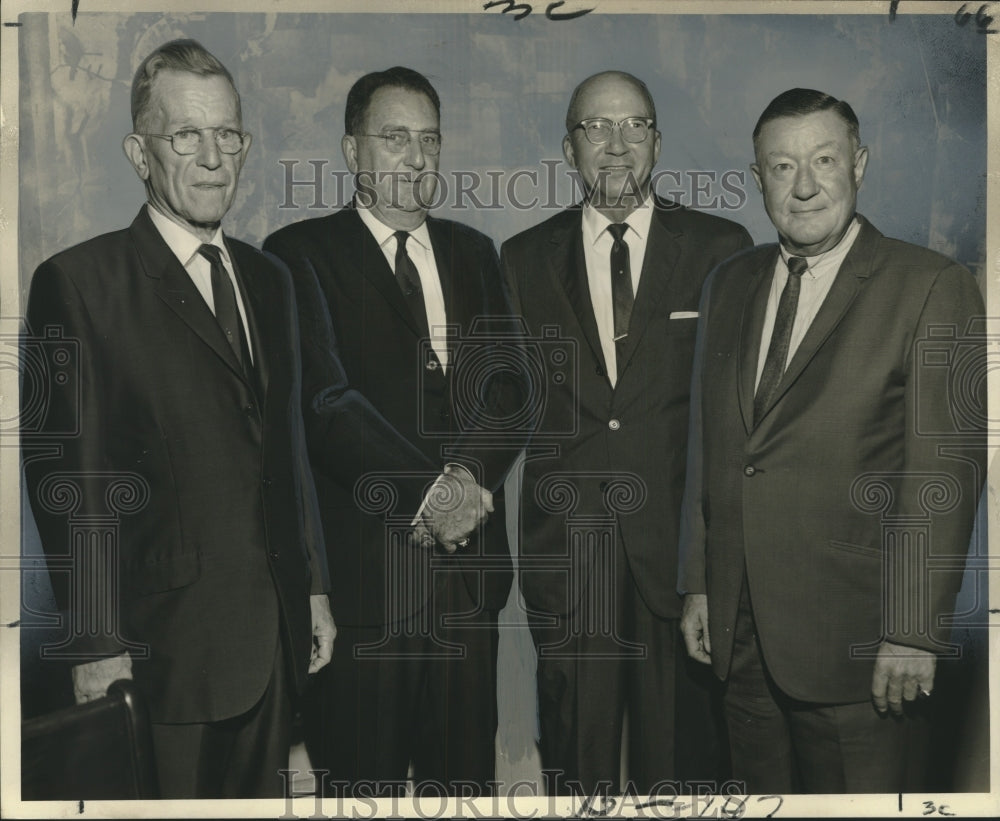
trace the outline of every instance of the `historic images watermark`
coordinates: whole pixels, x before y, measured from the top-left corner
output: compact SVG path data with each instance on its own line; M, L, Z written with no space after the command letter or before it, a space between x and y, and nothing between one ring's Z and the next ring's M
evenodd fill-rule
M521 818L574 818L637 817L661 819L703 818L739 819L745 816L775 815L785 800L779 795L748 796L745 783L738 781L681 781L664 779L651 786L648 793L640 794L631 781L627 782L620 794L609 794L610 782L599 782L588 792L579 781L568 779L560 770L542 770L542 784L527 780L487 782L485 786L471 782L454 781L446 784L426 779L409 788L402 782L354 781L327 781L327 770L308 770L324 786L307 800L296 802L288 796L281 818L419 818L423 819L516 817ZM280 775L288 782L300 774L298 770L281 770Z
M376 190L388 190L391 203L398 203L398 196L403 187L412 192L420 207L431 210L447 206L456 210L485 210L558 211L580 201L585 192L578 173L562 160L544 159L535 167L512 169L453 170L446 173L436 170L414 172L396 171L366 172L356 175L343 168L330 168L330 159L283 158L277 161L280 167L283 193L279 209L331 210L350 204L356 195L358 204L369 208L376 196ZM683 206L704 210L736 211L744 207L748 198L746 190L747 176L744 170L662 169L651 174L651 190L657 196ZM622 197L634 196L641 186L630 173L622 187Z
M917 400L912 421L914 435L936 449L940 468L927 473L902 470L865 473L857 477L851 488L851 503L860 514L880 516L881 538L877 546L864 546L833 543L836 548L873 558L879 563L882 607L882 632L919 647L932 644L941 658L961 657L963 648L945 638L954 627L985 629L989 625L979 620L986 603L979 600L979 578L997 569L997 562L989 558L986 534L975 535L971 546L940 544L934 530L950 517L967 515L978 507L979 499L963 498L963 485L981 487L984 481L979 464L986 446L994 442L998 428L987 403L988 373L1000 365L1000 350L995 336L988 334L988 317L973 317L964 328L945 323L929 325L924 335L914 341L913 392L917 395L945 395L948 400L948 415L928 414L925 403ZM935 608L935 590L941 579L965 572L972 574L977 581L971 587L975 600L965 613ZM851 647L851 658L870 658L878 653L879 640ZM971 482L959 481L975 473Z
M139 512L148 503L152 490L145 476L129 471L52 471L40 482L37 502L47 515L66 518L65 550L36 563L26 556L21 559L21 575L48 570L54 587L64 589L66 610L58 615L38 612L27 606L22 608L21 628L50 627L56 618L64 638L38 647L40 658L83 663L127 651L135 658L148 658L149 646L131 641L122 632L120 601L127 584L120 559L120 531L122 519ZM0 436L19 437L24 465L57 457L81 435L82 381L80 340L66 335L62 326L48 326L0 338L0 367L17 369L21 392L19 408L0 420ZM58 418L51 398L57 391L67 399ZM97 652L91 649L96 641L107 649Z

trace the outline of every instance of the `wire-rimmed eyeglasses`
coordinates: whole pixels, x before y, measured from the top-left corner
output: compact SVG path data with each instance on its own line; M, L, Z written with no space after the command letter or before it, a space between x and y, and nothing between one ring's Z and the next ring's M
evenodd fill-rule
M237 130L226 127L207 127L205 128L184 128L170 134L163 134L136 132L143 136L154 137L169 140L174 151L180 155L188 155L195 154L200 148L203 138L203 132L212 132L218 149L222 153L232 155L240 152L248 135Z
M644 141L655 121L651 118L639 117L630 117L617 122L604 118L590 118L583 120L574 126L572 130L582 129L588 141L596 146L606 143L611 139L615 127L619 128L623 141L630 143L640 143Z
M359 134L355 136L377 137L382 138L389 152L398 154L405 152L415 135L422 152L429 156L435 156L439 154L441 149L441 134L436 131L410 131L406 129L394 129L374 134Z

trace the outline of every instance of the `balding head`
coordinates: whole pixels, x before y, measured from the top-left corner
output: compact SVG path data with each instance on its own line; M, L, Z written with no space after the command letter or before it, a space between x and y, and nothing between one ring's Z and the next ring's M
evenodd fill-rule
M579 172L589 203L613 222L621 222L650 196L652 171L658 159L660 148L660 135L655 126L655 109L648 87L634 76L620 71L606 71L587 78L574 90L567 112L567 133L563 140L564 155L569 165Z
M606 92L613 93L624 88L630 88L639 94L645 102L646 110L634 112L634 116L646 116L654 120L653 128L656 127L655 106L651 95L645 83L629 73L618 71L604 71L586 78L574 90L568 106L565 122L567 133L586 116L586 102L590 96Z

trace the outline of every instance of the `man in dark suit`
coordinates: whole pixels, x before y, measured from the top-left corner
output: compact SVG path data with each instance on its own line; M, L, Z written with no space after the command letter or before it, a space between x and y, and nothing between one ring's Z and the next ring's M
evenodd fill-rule
M969 321L985 313L978 286L966 270L937 253L885 237L854 210L868 159L851 106L817 90L793 89L773 99L754 128L754 175L781 243L753 249L721 265L706 286L701 313L680 583L686 594L682 624L689 652L723 678L734 775L751 792L895 792L920 788L921 705L909 703L932 692L936 653L949 650L941 617L952 610L984 475L985 347Z
M284 784L277 771L288 766L292 703L307 677L329 661L335 630L328 606L321 534L302 430L297 327L291 282L251 247L225 236L219 224L232 202L251 136L242 132L239 97L227 69L194 40L177 40L160 47L141 63L132 86L133 129L123 147L149 198L129 228L101 236L54 256L39 267L32 280L26 320L36 334L72 341L79 351L78 367L52 380L42 434L59 445L55 458L25 459L26 484L45 552L57 563L73 550L72 580L53 574L62 605L69 608L81 663L72 670L77 701L100 698L113 680L131 677L148 701L161 794L166 798L281 796ZM116 548L80 540L80 525L109 518L120 517Z
M517 335L500 279L496 252L491 239L463 225L427 216L434 195L441 142L439 96L422 74L397 66L359 78L347 96L342 148L358 190L354 205L329 216L295 223L269 236L263 247L289 265L295 283L302 326L306 428L326 534L333 585L330 600L341 632L331 665L318 680L317 704L306 719L316 730L308 748L313 765L329 770L332 782L376 781L379 792L404 784L411 761L416 782L434 781L451 791L455 781L471 782L486 792L495 770L497 613L507 600L512 574L500 492L504 478L523 441L527 426L517 421L529 401L517 361ZM348 452L338 445L337 418L361 419L362 432ZM415 524L425 547L409 538ZM430 494L423 499L425 486L437 476Z
M705 277L714 265L751 243L746 231L733 223L658 199L651 194L651 173L660 152L653 99L642 82L628 74L607 71L587 79L575 89L567 113L563 152L586 186L586 201L505 242L501 251L503 271L532 336L545 337L545 326L556 326L577 352L576 372L567 371L561 357L547 357L545 412L526 462L522 492L521 584L538 653L538 692L542 764L588 791L618 787L624 708L629 714L628 776L640 794L662 780L717 777L707 678L678 651L680 600L675 591L677 534L685 465L689 382L699 294Z

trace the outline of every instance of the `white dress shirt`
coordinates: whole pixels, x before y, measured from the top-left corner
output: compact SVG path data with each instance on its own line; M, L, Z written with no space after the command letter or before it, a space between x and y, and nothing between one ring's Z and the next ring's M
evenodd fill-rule
M426 223L409 232L409 239L406 244L406 250L419 275L432 347L444 371L448 365L448 355L446 330L447 321L443 291ZM398 243L394 236L395 230L378 220L369 209L358 207L358 214L379 245L391 269L395 275L395 260Z
M855 218L837 245L825 252L814 256L805 257L809 267L801 276L801 287L785 367L790 362L821 307L832 286L841 265L860 232L860 222ZM758 359L755 389L761 378L774 328L780 297L788 278L787 260L794 255L781 246L768 298Z
M606 374L612 385L616 385L617 375L616 347L614 340L614 307L611 280L610 255L614 239L607 229L612 221L588 203L583 207L582 220L583 241L589 289L605 363ZM629 260L633 294L638 294L638 288L653 212L651 195L625 219L628 228L623 237L629 248Z
M220 250L223 265L229 275L236 297L237 306L246 338L252 362L254 361L253 350L246 314L240 289L237 283L228 251L224 242L221 227L217 230L210 243L206 243L147 203L147 210L154 225L172 252L184 268L211 311L215 314L214 296L211 281L211 262L198 252L202 244L211 244Z
M447 337L445 332L447 321L443 292L426 223L409 232L406 249L419 275L431 338L431 344L444 372L448 365ZM358 214L377 242L394 274L398 241L394 238L395 230L378 220L369 209L357 207ZM444 476L439 476L425 495L410 525L415 527L420 521L430 499ZM461 464L446 464L445 473L456 469L462 471L472 480L472 475Z

